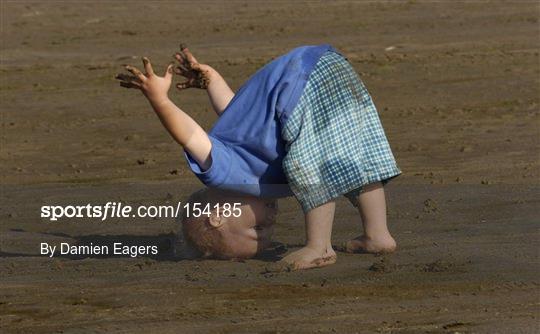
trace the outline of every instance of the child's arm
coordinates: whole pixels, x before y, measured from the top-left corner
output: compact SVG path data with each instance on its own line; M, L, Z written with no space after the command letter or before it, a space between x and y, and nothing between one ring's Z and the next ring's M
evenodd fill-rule
M199 165L201 169L205 170L209 168L211 164L211 157L210 153L212 145L208 136L204 130L189 116L175 105L168 97L168 91L172 83L173 64L169 65L163 77L158 76L154 73L150 62L147 58L143 58L143 63L147 74L144 74L136 68L128 65L126 69L134 75L120 74L116 76L122 87L140 89L147 98L156 113L164 126L175 140L190 154Z
M193 87L197 88L206 89L213 107L218 116L221 115L224 110L234 96L234 93L223 78L218 72L208 65L199 63L191 53L188 48L181 44L180 46L181 51L176 53L174 57L178 60L178 65L175 72L187 78L185 82L177 84L176 87L180 90Z

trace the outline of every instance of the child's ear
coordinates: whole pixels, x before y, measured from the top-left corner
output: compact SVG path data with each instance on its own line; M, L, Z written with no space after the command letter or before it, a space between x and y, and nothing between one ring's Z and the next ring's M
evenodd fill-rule
M212 227L217 228L223 225L224 221L224 218L213 211L208 218L208 222Z

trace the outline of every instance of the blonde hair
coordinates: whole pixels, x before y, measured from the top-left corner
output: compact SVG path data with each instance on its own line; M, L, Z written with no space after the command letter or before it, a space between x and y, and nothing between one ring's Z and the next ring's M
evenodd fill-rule
M219 231L208 222L210 218L207 214L203 214L197 217L190 215L184 210L181 216L181 221L184 240L201 253L203 257L209 257L224 258L224 252L225 248ZM209 188L205 188L195 192L188 199L186 204L191 207L196 203L203 208L209 204L210 210L213 214L216 204L220 205L226 202L227 197L224 192Z

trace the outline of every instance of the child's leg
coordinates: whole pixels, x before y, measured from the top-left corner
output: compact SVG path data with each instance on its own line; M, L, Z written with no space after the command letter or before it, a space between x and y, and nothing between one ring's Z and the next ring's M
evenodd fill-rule
M321 267L332 264L336 262L336 254L332 248L331 241L331 235L335 209L335 202L331 201L313 209L306 213L305 217L306 231L306 246L301 249L286 256L282 261L286 263L293 270Z
M358 237L347 242L346 247L347 251L352 252L386 253L395 251L396 244L387 227L386 212L386 203L384 189L381 183L377 182L364 187L364 191L357 196L357 204L361 217L364 231L364 235Z

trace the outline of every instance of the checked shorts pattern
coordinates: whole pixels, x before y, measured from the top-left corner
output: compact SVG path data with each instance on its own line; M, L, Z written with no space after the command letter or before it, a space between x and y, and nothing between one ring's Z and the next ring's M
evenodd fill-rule
M385 182L401 173L396 163L383 129L376 109L368 92L354 69L344 57L337 53L328 50L319 60L309 78L300 100L282 129L282 136L286 143L286 154L283 161L283 167L292 191L306 212L344 194L351 200L361 192L362 186L379 181Z

